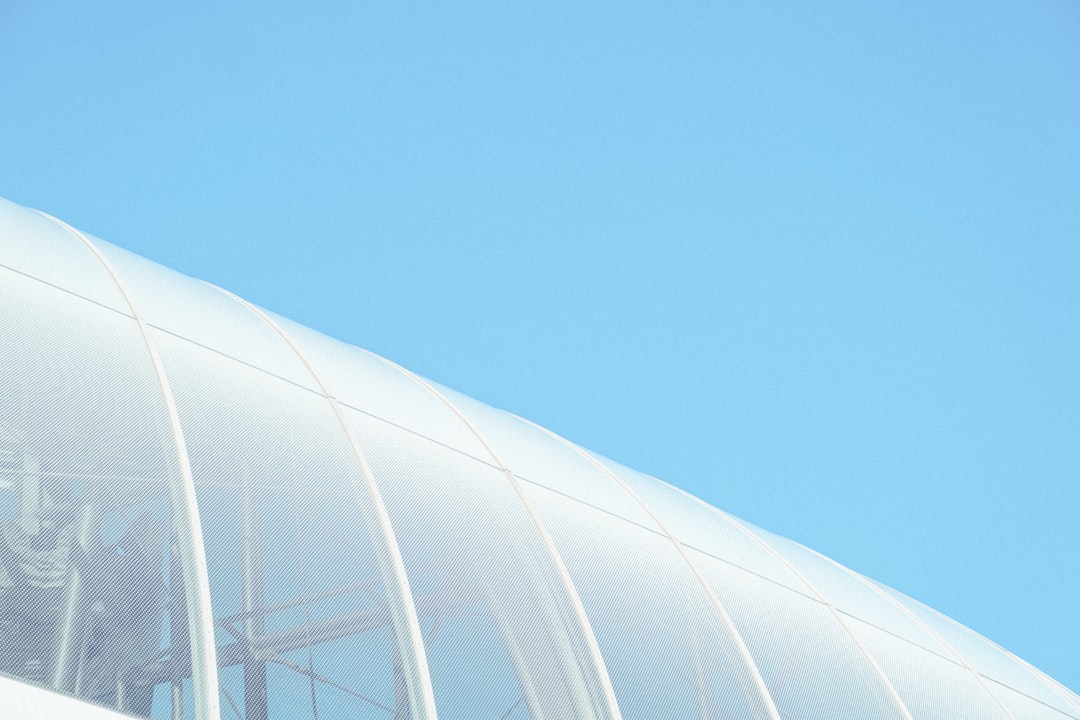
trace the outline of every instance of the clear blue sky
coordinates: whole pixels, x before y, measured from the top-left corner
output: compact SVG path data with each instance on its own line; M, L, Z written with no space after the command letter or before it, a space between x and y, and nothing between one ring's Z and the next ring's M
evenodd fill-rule
M342 3L189 2L0 3L0 196L45 210L95 234L395 361L475 397L531 418L592 449L675 483L746 519L815 548L956 617L1080 691L1080 6L1074 0L997 2L583 3Z

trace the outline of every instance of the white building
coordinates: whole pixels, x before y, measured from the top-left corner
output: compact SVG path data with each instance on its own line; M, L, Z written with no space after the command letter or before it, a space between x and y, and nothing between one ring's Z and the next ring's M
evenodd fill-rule
M799 720L933 719L1080 720L1080 698L1029 665L947 618L799 545L726 515L677 489L584 450L538 427L425 380L392 363L263 311L224 291L169 271L32 210L0 201L0 718L394 719Z

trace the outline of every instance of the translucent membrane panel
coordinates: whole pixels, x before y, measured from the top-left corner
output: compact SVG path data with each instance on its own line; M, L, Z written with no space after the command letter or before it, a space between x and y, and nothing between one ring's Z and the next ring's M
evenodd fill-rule
M47 283L113 309L126 312L127 308L120 294L97 260L75 236L55 222L25 207L0 199L0 265L37 278Z
M439 390L460 410L494 450L502 462L518 476L649 528L657 529L653 521L637 502L590 460L558 439L514 416L486 405L454 391L440 386Z
M1076 710L1065 711L1045 704L1013 689L990 680L988 684L993 692L1014 717L1026 720L1075 720L1079 716Z
M1063 685L1052 678L1042 675L1045 681L1056 691L1067 699L1067 703L1073 710L1074 714L1080 714L1080 696L1070 690Z
M174 392L190 455L204 531L218 647L224 718L277 719L383 718L408 715L407 696L397 691L403 682L395 658L394 630L363 505L367 503L360 466L326 398L175 336L154 331ZM276 352L289 352L284 343Z
M1043 673L1039 672L1038 674L1057 694L1065 699L1066 706L1070 708L1071 713L1080 717L1080 697L1069 689L1059 682Z
M1069 704L1033 673L996 646L967 628L900 593L887 588L882 588L930 627L969 665L980 674L984 675L1063 712L1074 711Z
M898 705L890 696L887 688L857 644L826 606L801 594L706 554L691 550L692 559L727 609L745 641L760 670L782 716L804 720L853 720L903 718Z
M807 595L812 591L759 541L719 515L715 510L669 485L603 457L602 462L623 481L638 498L647 505L665 527L681 542L702 552Z
M704 590L668 538L552 491L529 484L528 494L553 536L580 593L610 674L624 719L651 720L658 718L768 718L765 706L732 637Z
M524 711L532 718L565 719L603 717L601 687L591 667L585 640L555 566L536 527L504 473L473 458L353 410L346 414L369 458L395 528L419 614L440 720L510 717Z
M93 242L107 258L146 321L153 326L309 389L315 388L310 375L297 357L284 346L278 334L239 303L215 288L152 262L94 237Z
M884 671L900 695L915 720L1006 720L1006 716L969 671L953 661L924 649L871 625L852 619L850 626Z
M837 566L795 542L760 529L755 529L755 533L792 564L807 581L842 613L869 623L941 655L947 655L947 650L927 630L878 592L848 571Z
M426 389L384 360L364 350L345 344L278 316L271 317L301 349L330 391L342 404L474 457L487 459L487 454L475 436L448 407Z
M5 269L0 271L0 640L0 673L139 716L171 717L171 683L161 678L157 669L169 664L178 683L191 676L185 599L178 547L188 539L176 537L172 486L179 482L173 442L158 382L134 319Z

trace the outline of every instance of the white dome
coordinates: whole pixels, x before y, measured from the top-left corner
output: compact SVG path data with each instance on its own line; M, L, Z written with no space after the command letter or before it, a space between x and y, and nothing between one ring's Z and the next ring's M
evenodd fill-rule
M615 720L675 718L781 720L1080 719L1080 698L1022 661L944 616L796 544L751 526L661 482L591 453L537 426L422 379L393 363L273 315L210 285L171 272L33 211L0 200L0 713L5 717L138 717L260 720L349 718Z

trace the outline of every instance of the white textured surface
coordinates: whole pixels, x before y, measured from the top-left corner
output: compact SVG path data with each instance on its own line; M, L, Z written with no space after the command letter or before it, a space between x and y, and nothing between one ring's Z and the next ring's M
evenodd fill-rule
M147 717L210 720L219 698L222 717L279 720L382 718L549 720L728 718L820 720L1009 720L1079 718L1080 699L1011 655L906 597L880 587L797 544L741 523L648 476L586 453L534 425L414 376L373 354L332 340L112 247L103 245L127 297L110 285L92 253L29 210L0 203L0 586L0 718L122 717L40 688L43 684ZM178 476L189 478L202 521L212 611L188 586L199 579L180 573L176 539L185 544L194 500L167 494ZM221 696L194 702L187 659L192 635L216 645ZM186 463L177 468L176 438ZM186 617L200 625L189 635Z
M79 701L67 696L0 676L0 717L8 720L130 720L131 716L122 714L109 709Z

